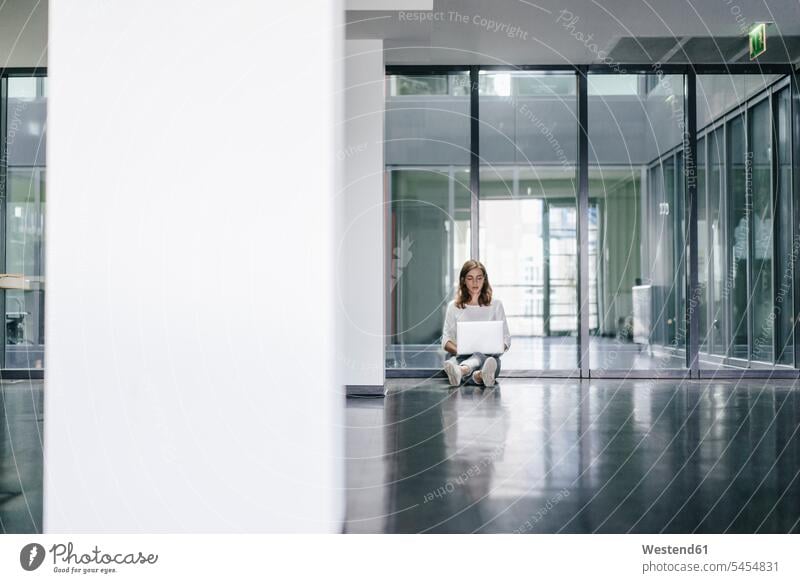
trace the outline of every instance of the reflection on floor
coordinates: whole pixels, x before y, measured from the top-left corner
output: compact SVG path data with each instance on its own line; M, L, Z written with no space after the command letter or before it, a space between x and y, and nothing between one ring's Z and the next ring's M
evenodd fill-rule
M800 533L800 395L796 381L654 381L505 379L494 389L448 388L444 381L392 380L386 399L347 399L347 532L362 532L711 533Z
M513 337L512 346L503 357L503 369L508 370L567 370L576 369L578 361L577 338L569 336L562 337ZM685 368L684 357L660 352L655 352L642 345L604 337L590 337L590 366L595 369L640 370L656 370ZM386 368L441 369L445 353L438 345L416 345L402 346L396 345L387 349Z
M2 395L3 415L0 419L0 522L0 533L42 533L43 477L43 381L1 381L0 390Z

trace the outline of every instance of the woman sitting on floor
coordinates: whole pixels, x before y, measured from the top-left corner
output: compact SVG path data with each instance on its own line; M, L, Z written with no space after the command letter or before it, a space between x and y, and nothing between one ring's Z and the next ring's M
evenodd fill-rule
M503 306L499 299L493 298L487 272L483 264L475 260L468 260L462 267L455 299L447 307L442 338L442 348L451 355L443 364L451 386L459 386L465 379L475 384L493 387L500 370L500 354L487 355L480 353L465 355L458 355L456 334L458 321L503 321L504 352L509 349L511 341L507 322Z

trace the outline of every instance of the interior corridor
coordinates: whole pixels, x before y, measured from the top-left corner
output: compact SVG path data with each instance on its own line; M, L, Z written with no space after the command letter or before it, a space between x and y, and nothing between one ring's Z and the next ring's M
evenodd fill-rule
M347 399L347 532L532 533L800 533L800 398L791 381L651 381L502 379L495 389L449 388L443 380L396 380L389 383L386 399Z

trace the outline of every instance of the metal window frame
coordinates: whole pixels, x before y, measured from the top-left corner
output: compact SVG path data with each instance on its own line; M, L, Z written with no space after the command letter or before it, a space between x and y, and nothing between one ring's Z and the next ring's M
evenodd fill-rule
M772 108L773 93L787 84L791 85L790 110L791 130L792 183L795 193L800 192L800 174L797 170L800 144L800 93L793 64L746 63L700 65L682 64L645 64L621 65L592 64L588 65L386 65L386 75L434 75L468 71L470 75L470 129L471 253L479 258L479 193L480 189L479 124L479 76L482 71L518 71L572 73L576 76L578 148L576 170L577 174L578 316L577 368L572 370L514 370L503 376L529 376L585 378L800 378L800 271L800 254L793 256L794 278L792 294L794 310L794 369L773 364L767 369L752 368L755 363L750 363L752 315L748 308L748 360L741 362L748 368L720 369L700 369L699 311L691 308L692 300L700 304L698 234L697 147L699 137L705 137L706 165L710 164L708 153L710 133L721 126L721 134L723 171L720 175L720 189L727 194L728 123L736 116L743 113L746 152L749 144L749 108L767 97ZM684 316L686 320L685 369L641 370L592 370L589 361L588 218L589 204L588 181L588 74L650 74L658 73L684 75L684 131L682 147L684 151L683 191L688 264L685 269L685 289ZM768 84L754 95L725 111L700 129L697 125L697 76L714 74L736 75L757 74L775 74L784 76ZM387 378L430 374L430 369L410 370L387 369ZM793 204L793 241L800 240L800 205ZM729 340L730 313L723 315L722 335L726 344ZM721 236L727 250L728 223L725 219ZM747 286L750 293L750 242L748 248ZM723 365L737 364L725 350L727 355L720 359ZM727 218L727 197L723 196L725 204L719 215ZM775 196L775 173L771 177L773 200ZM706 178L704 194L708 208L708 182ZM709 358L713 346L709 345Z
M796 245L800 240L800 204L797 204L796 198L800 190L800 87L798 87L798 79L796 74L791 74L789 78L790 88L789 116L790 120L790 152L792 175L791 181L793 188L793 206L792 210L793 220L792 244L794 250ZM800 326L798 322L800 318L800 270L800 253L793 253L792 261L793 267L793 332L794 354L793 364L796 369L800 369Z

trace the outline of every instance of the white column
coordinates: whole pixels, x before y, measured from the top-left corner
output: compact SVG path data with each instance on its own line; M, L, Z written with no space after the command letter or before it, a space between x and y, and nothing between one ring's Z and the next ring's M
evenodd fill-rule
M271 2L187 0L124 2L73 0L50 4L47 259L47 366L45 392L45 532L199 532L341 531L343 516L342 380L334 354L338 331L335 276L337 229L339 98L343 32L341 3L325 0L279 5Z
M384 129L385 79L382 40L347 40L346 45L345 78L345 113L344 146L338 157L345 162L345 184L341 195L344 199L345 217L337 272L340 276L339 292L344 311L345 341L344 362L345 382L350 392L383 392L384 366L386 275L385 271L384 226L388 208L384 201L384 182L383 133Z

